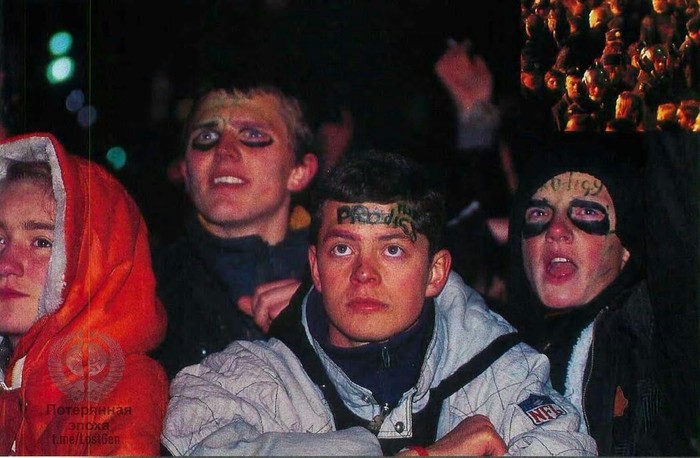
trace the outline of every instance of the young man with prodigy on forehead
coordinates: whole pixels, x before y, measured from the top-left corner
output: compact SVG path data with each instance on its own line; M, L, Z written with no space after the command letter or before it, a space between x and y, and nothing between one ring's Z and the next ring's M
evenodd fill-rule
M450 270L451 256L441 245L445 201L430 187L420 166L397 154L370 152L347 157L320 182L312 224L309 260L314 285L300 288L289 306L273 324L269 341L238 342L180 372L173 382L162 442L173 454L294 455L445 455L550 454L589 455L596 451L591 437L579 433L580 419L572 405L552 389L548 381L549 366L545 357L521 342L508 322L488 310L481 297Z

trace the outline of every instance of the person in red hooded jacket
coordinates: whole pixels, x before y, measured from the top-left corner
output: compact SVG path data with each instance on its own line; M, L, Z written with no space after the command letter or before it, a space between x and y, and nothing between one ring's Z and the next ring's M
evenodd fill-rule
M145 354L162 340L167 322L164 309L156 297L145 223L137 206L119 182L98 165L67 153L51 134L37 133L14 137L0 143L0 332L4 353L0 391L0 455L159 455L162 422L167 402L167 378L161 366Z

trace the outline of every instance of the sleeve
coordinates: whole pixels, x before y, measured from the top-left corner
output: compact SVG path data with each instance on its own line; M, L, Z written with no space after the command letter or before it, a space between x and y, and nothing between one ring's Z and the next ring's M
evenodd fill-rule
M108 412L115 411L109 420L109 432L102 432L101 439L108 439L95 443L88 449L90 454L105 455L127 455L156 456L160 455L160 435L168 399L168 380L165 372L160 365L150 358L144 355L137 355L130 369L131 374L125 374L121 388L112 398L116 404L116 409L109 405Z
M546 357L525 344L518 344L491 365L491 367L475 380L476 386L471 389L468 385L467 401L474 413L487 415L507 445L509 455L528 456L548 456L552 455L589 456L598 453L594 439L582 431L580 415L575 407L566 399L553 389L549 380L549 362ZM463 419L458 417L453 421L457 423Z
M160 437L168 396L168 382L164 371L156 362L144 355L131 354L127 357L123 373L118 384L104 399L93 400L89 399L76 404L61 405L58 409L46 409L46 413L54 413L56 421L49 422L48 428L43 434L47 441L36 441L20 454L41 454L71 456L93 455L102 456L158 456L160 452ZM96 392L99 396L100 385L96 385Z
M485 149L493 147L497 137L498 129L500 125L500 117L497 106L490 102L485 102L476 105L469 110L460 110L458 120L456 145L459 150L474 150Z
M318 389L309 379L299 362L287 347L274 338L267 342L235 342L222 352L209 356L200 364L188 367L178 374L171 385L171 398L167 411L162 439L164 446L175 455L381 455L381 449L375 436L363 428L353 428L335 432L332 418Z

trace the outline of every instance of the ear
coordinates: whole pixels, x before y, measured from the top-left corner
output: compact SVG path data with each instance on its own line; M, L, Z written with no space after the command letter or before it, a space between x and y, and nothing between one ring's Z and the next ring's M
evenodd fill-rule
M622 270L626 264L630 257L630 255L629 251L625 248L623 246L623 251L621 265L620 270Z
M438 295L444 287L448 278L451 266L451 253L444 249L437 252L433 257L430 268L428 282L425 295L427 297L433 297Z
M178 161L177 167L185 185L185 188L188 193L190 192L189 176L188 173L187 161L185 157L181 157Z
M311 245L308 250L308 257L313 283L317 291L322 292L319 272L318 267L318 263L316 250L316 246Z
M307 187L315 176L318 169L318 160L315 154L310 153L306 153L300 163L295 164L289 177L287 185L288 190L292 192L299 192Z

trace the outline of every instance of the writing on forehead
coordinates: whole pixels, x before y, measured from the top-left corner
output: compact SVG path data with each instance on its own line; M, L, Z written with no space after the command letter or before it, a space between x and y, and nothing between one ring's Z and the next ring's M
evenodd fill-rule
M402 202L392 205L390 212L385 212L378 208L371 209L366 206L361 204L355 205L344 205L337 208L337 220L338 224L358 224L383 225L400 228L414 243L417 238L414 219L415 211L412 207Z
M573 177L574 172L569 172L567 177L558 176L549 180L542 186L538 189L543 192L549 189L555 192L566 191L579 191L583 193L583 196L595 196L601 193L603 189L603 183L599 180L595 178L586 178L582 179Z

